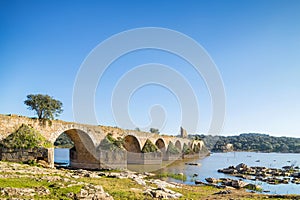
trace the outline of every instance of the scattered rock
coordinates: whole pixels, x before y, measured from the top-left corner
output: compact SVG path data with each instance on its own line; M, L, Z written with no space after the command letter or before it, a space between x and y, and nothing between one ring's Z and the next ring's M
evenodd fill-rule
M176 199L181 197L182 195L182 194L174 192L174 191L164 188L161 188L153 189L150 188L148 189L143 193L150 196L153 198L164 199Z
M237 180L226 178L217 179L215 178L206 178L205 180L209 183L207 184L206 184L200 181L195 182L195 183L208 185L213 186L218 188L222 188L227 187L225 188L235 189L246 188L252 190L261 190L260 186L252 184L247 183L241 180ZM220 184L215 184L218 183Z
M218 179L212 178L205 178L205 180L209 183L217 183L218 181Z
M232 180L231 185L233 187L238 189L241 188L245 187L245 186L248 184L240 180Z
M233 192L230 190L222 190L224 191L220 191L216 193L214 193L215 195L222 194L222 195L225 194L230 194Z
M192 165L197 166L202 164L199 163L185 163L185 165Z
M48 162L47 162L43 160L38 160L38 164L43 167L46 168L50 168L51 167Z
M260 167L249 167L243 163L239 163L236 167L232 166L223 169L219 169L218 172L232 175L239 178L250 180L257 180L269 183L270 184L287 184L291 181L291 177L299 177L300 179L300 174L299 169L297 169L292 166L285 166L281 169L272 168Z
M248 183L245 187L244 185L244 188L255 191L262 191L262 187L261 186L249 183L249 185Z
M113 200L113 196L112 198L108 193L105 193L102 187L103 186L95 186L90 184L81 189L79 193L74 195L74 198L77 199L84 199L101 200ZM68 193L71 195L73 194Z
M195 184L205 184L200 180L195 180Z
M0 194L3 196L8 196L12 197L21 196L34 196L38 193L34 190L36 189L28 188L16 188L6 187L4 188L0 188ZM41 195L45 195L43 194L41 193Z

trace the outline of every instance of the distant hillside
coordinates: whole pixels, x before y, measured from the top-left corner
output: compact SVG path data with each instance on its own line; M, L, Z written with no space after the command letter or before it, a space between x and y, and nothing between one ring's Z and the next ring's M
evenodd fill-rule
M266 152L270 152L293 153L300 153L300 138L284 137L276 137L265 134L251 133L246 133L236 136L220 136L202 135L204 134L198 135L190 135L189 137L197 139L202 139L209 150L213 152L239 151L245 151Z

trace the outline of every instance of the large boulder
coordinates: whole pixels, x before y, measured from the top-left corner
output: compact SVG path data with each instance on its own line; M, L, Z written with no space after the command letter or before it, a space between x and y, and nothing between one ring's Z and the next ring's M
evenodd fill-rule
M209 177L210 178L205 178L205 180L209 183L217 183L218 181L218 179Z
M239 189L244 187L248 184L246 182L239 180L232 180L231 185L233 187Z
M296 178L300 178L300 172L296 172L296 173L291 174L291 176Z
M244 171L246 171L248 167L246 164L242 163L240 163L240 164L236 166L236 170L239 172Z

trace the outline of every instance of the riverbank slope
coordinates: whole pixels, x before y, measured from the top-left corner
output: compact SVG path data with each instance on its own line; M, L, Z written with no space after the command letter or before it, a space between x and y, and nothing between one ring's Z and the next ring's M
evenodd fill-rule
M168 183L158 179L152 179L150 174L140 174L128 171L89 171L85 170L53 169L23 164L4 162L0 162L0 199L9 199L13 198L20 199L107 199L159 199L163 198L176 199L174 198L183 199L255 199L270 198L278 199L279 197L287 199L300 199L300 196L276 196L255 194L240 190L230 189L231 192L223 192L228 190L220 189L208 186L191 186L173 183Z

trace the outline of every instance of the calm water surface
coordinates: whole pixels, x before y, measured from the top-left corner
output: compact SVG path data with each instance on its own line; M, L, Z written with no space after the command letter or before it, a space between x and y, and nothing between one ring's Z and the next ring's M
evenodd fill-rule
M300 166L300 154L267 153L241 152L230 152L228 153L214 153L207 157L203 159L199 159L183 161L176 162L171 165L160 170L159 172L179 173L183 173L187 175L187 179L184 183L193 185L195 180L200 180L205 181L205 178L209 177L220 178L225 177L235 179L237 178L225 174L219 173L216 170L227 167L231 165L237 165L241 163L244 163L249 166L264 166L270 168L281 168L284 166L293 164L296 166ZM300 185L289 183L291 184L270 185L264 182L256 181L245 180L243 181L255 183L262 186L264 190L270 191L270 194L300 194ZM55 162L69 162L69 149L55 149ZM196 166L192 165L185 165L185 162L199 163L200 165ZM193 177L194 173L199 175L197 177ZM173 180L171 181L183 182L178 180Z
M214 153L207 157L203 159L191 160L185 162L199 163L200 166L187 165L183 162L177 162L161 170L162 172L179 173L183 173L187 175L188 179L184 183L193 185L195 180L196 179L204 181L208 177L221 178L225 177L226 178L239 179L232 176L217 172L218 169L225 168L231 165L237 165L241 163L244 163L249 166L264 166L270 168L281 168L287 165L295 164L295 166L300 166L300 154L267 153L241 152L231 152L227 153ZM245 182L249 182L260 185L262 186L264 190L268 190L270 194L300 194L300 185L294 184L293 183L287 184L272 185L259 181L244 180ZM198 177L193 177L194 174L198 174ZM179 183L181 181L175 180Z
M69 165L69 149L67 148L55 148L54 151L54 162L61 163L68 163Z

